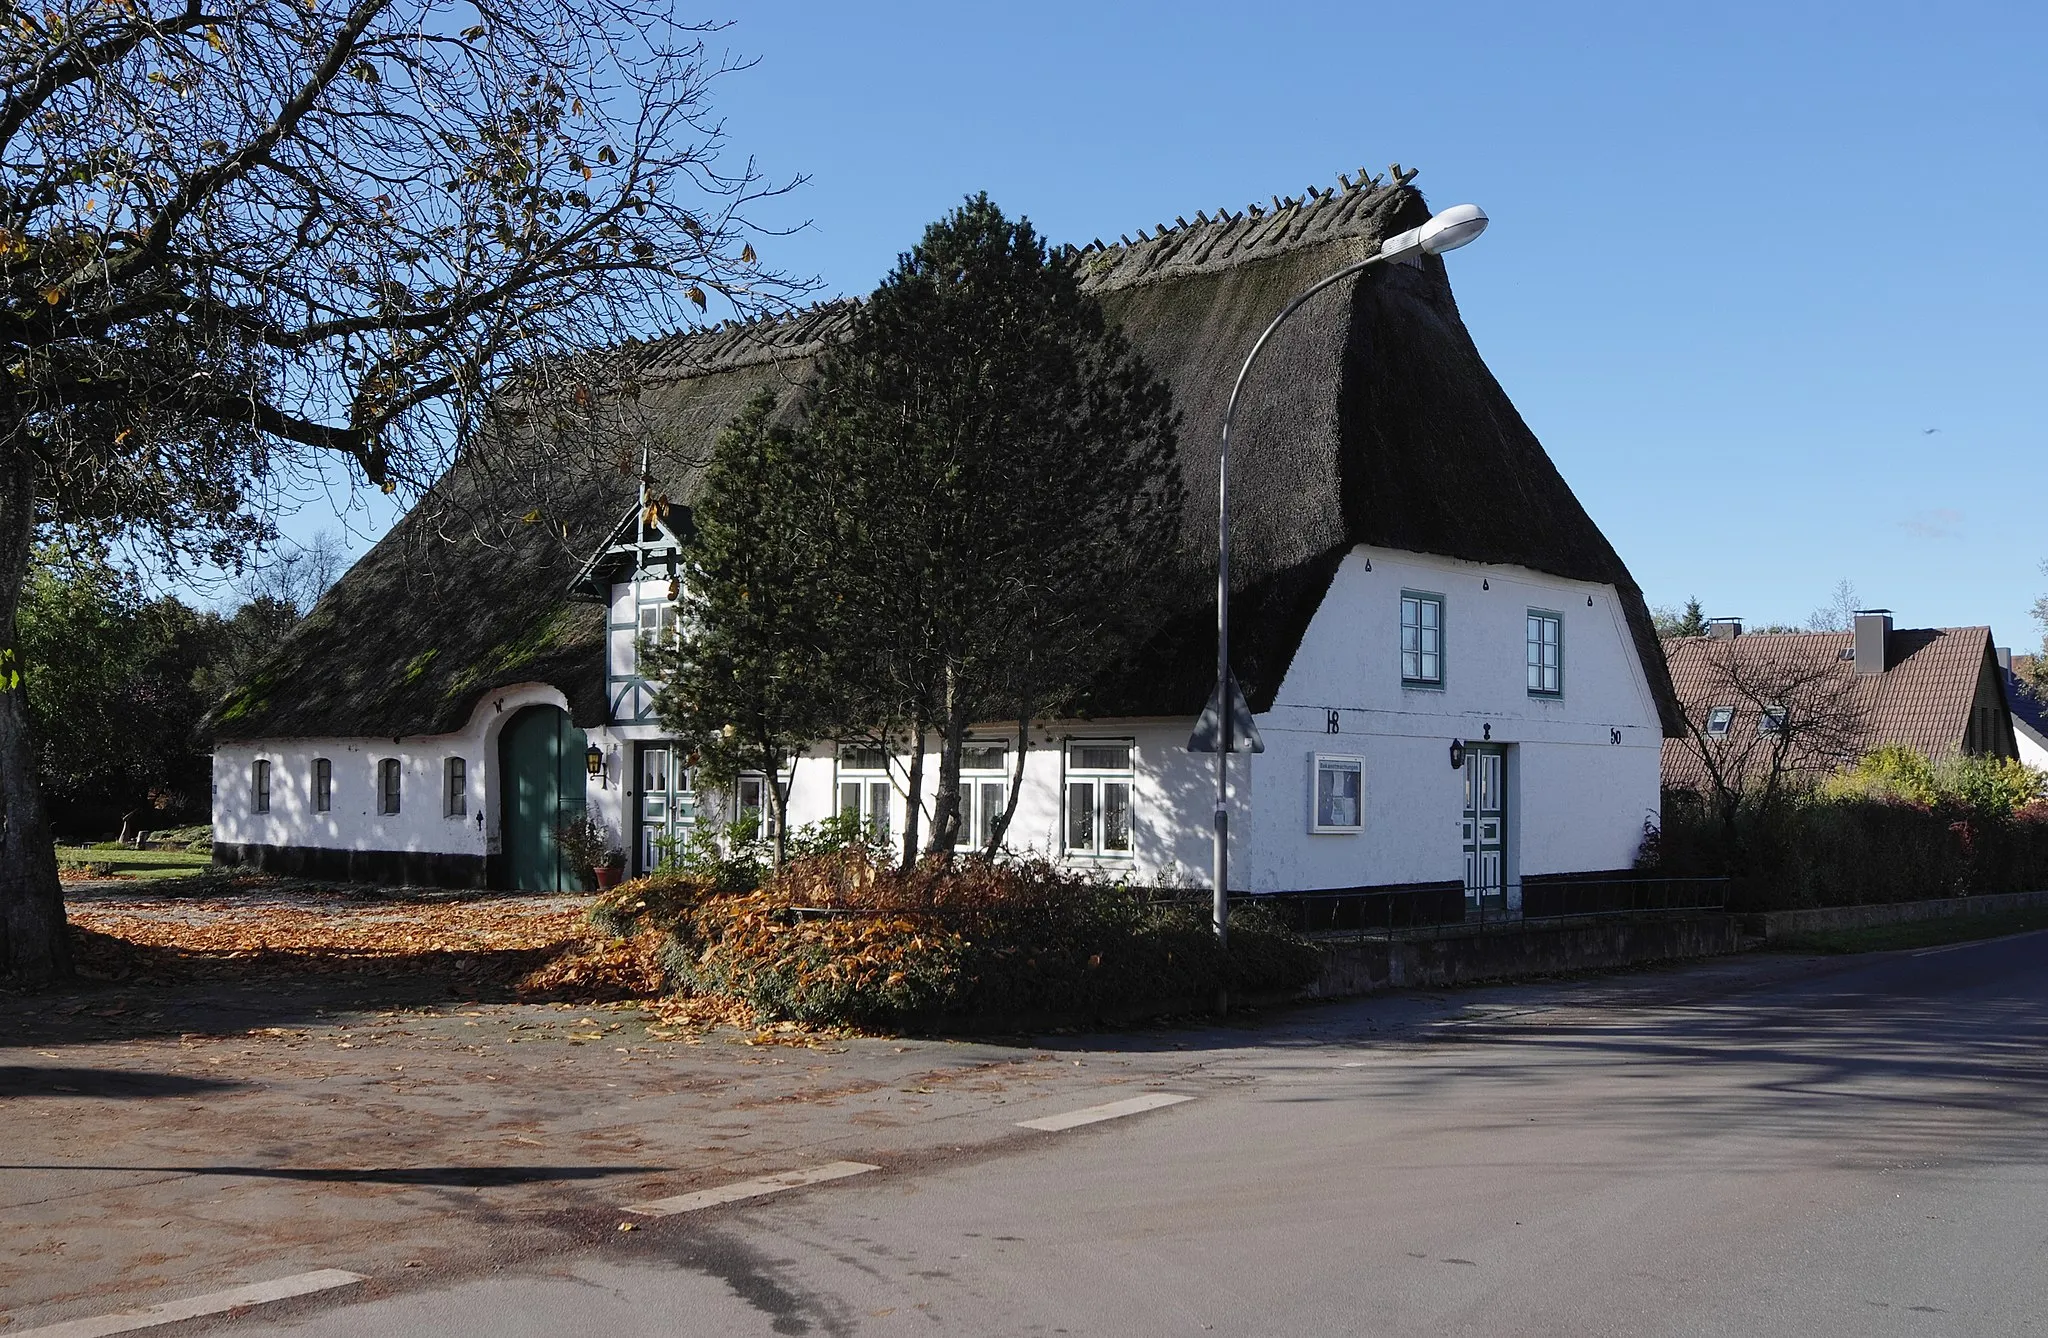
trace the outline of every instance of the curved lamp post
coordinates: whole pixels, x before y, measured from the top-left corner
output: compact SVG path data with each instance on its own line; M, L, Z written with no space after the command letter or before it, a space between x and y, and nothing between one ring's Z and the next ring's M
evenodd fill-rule
M1242 389L1255 360L1273 333L1307 301L1323 290L1378 263L1423 254L1439 254L1465 245L1483 233L1489 220L1480 206L1465 203L1441 210L1422 225L1384 240L1375 255L1326 276L1295 297L1264 330L1247 355L1228 401L1219 450L1219 534L1217 592L1217 691L1211 703L1218 713L1216 783L1213 859L1213 925L1220 944L1228 945L1228 850L1227 761L1233 747L1236 718L1234 686L1230 676L1227 602L1229 585L1229 459L1231 426Z

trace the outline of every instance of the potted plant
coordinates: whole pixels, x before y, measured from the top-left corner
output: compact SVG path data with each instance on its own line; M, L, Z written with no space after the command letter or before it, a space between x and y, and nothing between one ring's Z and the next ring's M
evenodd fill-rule
M623 873L624 853L611 844L608 832L599 822L584 812L557 824L554 833L558 847L572 866L589 870L597 887L601 890L615 885Z

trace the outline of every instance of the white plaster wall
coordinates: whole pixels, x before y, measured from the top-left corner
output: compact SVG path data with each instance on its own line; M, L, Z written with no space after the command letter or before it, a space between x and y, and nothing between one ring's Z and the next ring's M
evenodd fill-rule
M1231 760L1233 887L1265 892L1459 879L1462 776L1447 765L1450 740L1482 738L1510 745L1510 877L1622 867L1632 860L1645 818L1657 812L1662 731L1613 589L1525 571L1360 547L1345 558L1261 726L1267 751ZM488 695L462 730L448 735L402 739L291 740L222 744L215 756L215 837L222 842L483 854L499 849L496 736L513 711L533 703L566 704L556 689L531 683ZM1055 722L1034 727L1009 846L1059 857L1067 737L1131 738L1137 743L1133 856L1083 861L1113 876L1209 882L1215 757L1185 751L1192 720ZM606 758L605 774L589 783L587 806L621 848L629 847L635 743L663 738L658 724L609 725L588 732ZM1404 689L1399 678L1399 596L1404 589L1440 594L1445 600L1445 687ZM1311 758L1319 751L1363 759L1366 824L1362 834L1312 834L1309 829ZM1530 698L1525 681L1524 617L1531 606L1557 612L1564 620L1564 694L1559 700ZM797 761L788 808L793 826L825 820L836 809L836 749L819 743ZM441 817L441 762L456 753L468 760L471 811L461 820ZM375 763L389 755L406 764L403 809L391 818L375 814ZM335 762L334 810L310 813L311 759L317 755ZM260 756L273 760L272 813L250 812L250 762ZM927 825L936 793L936 753L928 750L920 802ZM975 735L1014 742L1014 727L991 723ZM899 794L891 830L901 835L906 800ZM702 796L702 812L715 814L719 798Z
M2013 720L2017 757L2023 763L2037 770L2048 771L2048 739L2038 733L2024 721L2014 715Z
M480 702L462 729L448 734L391 738L286 739L219 743L213 756L213 830L215 842L346 850L403 851L482 855L499 849L496 743L505 722L520 708L536 704L567 705L561 692L544 684L522 684L491 693ZM467 813L460 818L444 817L443 762L452 755L466 761ZM377 812L377 763L395 756L402 764L400 813L388 816ZM332 809L324 814L312 811L312 761L322 756L332 763ZM272 762L270 812L254 812L253 762L260 758Z
M1658 813L1661 725L1613 589L1527 571L1361 547L1347 556L1313 619L1270 711L1257 718L1268 750L1252 758L1247 850L1233 857L1233 885L1257 892L1460 879L1463 774L1450 768L1447 748L1454 738L1510 744L1510 876L1612 869L1631 863L1645 818ZM1358 757L1363 761L1365 830L1352 835L1309 832L1312 757L1318 752ZM1444 687L1404 688L1399 663L1399 600L1404 589L1444 598ZM1526 688L1525 617L1531 607L1560 614L1563 622L1563 696L1532 698Z

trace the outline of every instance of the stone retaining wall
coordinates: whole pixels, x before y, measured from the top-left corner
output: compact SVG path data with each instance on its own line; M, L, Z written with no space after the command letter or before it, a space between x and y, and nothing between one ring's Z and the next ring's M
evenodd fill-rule
M1382 989L1447 987L1489 981L1623 967L1737 952L1744 946L1736 917L1710 914L1667 918L1590 920L1449 933L1430 937L1325 942L1326 962L1320 979L1304 991L1304 998L1331 998L1375 992Z
M1743 917L1744 932L1768 941L1797 935L1959 916L1991 915L2023 910L2048 908L2048 891L1975 895L1918 901L1760 913Z

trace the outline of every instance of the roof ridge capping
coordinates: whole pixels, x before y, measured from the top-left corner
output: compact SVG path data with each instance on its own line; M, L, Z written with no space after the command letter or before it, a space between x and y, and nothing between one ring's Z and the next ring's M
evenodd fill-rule
M1302 196L1272 196L1270 208L1254 202L1235 212L1221 206L1214 216L1198 209L1193 222L1182 216L1109 244L1097 238L1084 245L1055 244L1053 251L1078 262L1084 289L1117 289L1155 280L1220 270L1329 241L1378 236L1386 204L1409 192L1417 171L1394 163L1380 176L1360 167L1356 175L1337 173L1335 187L1305 186ZM787 312L745 321L731 320L648 339L643 367L650 373L685 377L811 356L827 347L844 329L863 298L841 296Z

